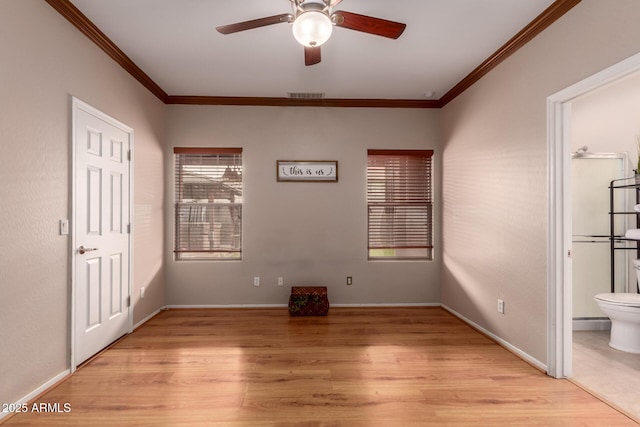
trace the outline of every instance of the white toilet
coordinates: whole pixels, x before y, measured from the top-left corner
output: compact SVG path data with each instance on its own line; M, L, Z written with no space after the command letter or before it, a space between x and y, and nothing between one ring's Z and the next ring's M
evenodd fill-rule
M627 352L640 354L640 294L632 293L603 293L595 296L594 298L602 312L611 319L611 330L609 346L615 349Z

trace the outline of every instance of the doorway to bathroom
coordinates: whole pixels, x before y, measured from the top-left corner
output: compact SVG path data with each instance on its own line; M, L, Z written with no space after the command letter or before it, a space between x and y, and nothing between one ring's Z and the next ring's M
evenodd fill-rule
M637 54L596 74L548 98L548 126L550 186L549 221L549 340L548 373L559 378L568 378L637 419L640 419L640 403L637 399L637 391L640 387L640 357L611 349L608 345L609 330L574 331L575 317L581 317L574 301L574 276L580 276L580 260L574 260L575 249L580 243L575 242L580 231L574 231L573 214L574 206L573 193L578 192L573 187L577 178L573 177L576 154L589 152L627 152L626 177L632 176L636 165L640 124L635 113L640 99L640 54ZM630 283L635 275L630 265L633 255L627 254L629 260L616 263L616 268L623 268L620 264L629 266L625 273ZM610 288L610 257L608 247L604 254L607 278L603 286ZM587 107L582 101L593 96L593 101ZM616 93L624 98L605 97ZM608 200L608 183L604 191ZM600 234L590 231L583 234ZM606 205L607 218L610 210ZM589 148L581 149L585 144Z
M592 93L581 96L572 102L571 127L571 152L572 262L572 365L571 380L640 420L640 403L637 398L637 391L640 386L640 356L610 348L610 321L595 302L594 296L603 293L636 291L636 277L632 262L637 257L636 242L615 238L613 251L609 234L623 237L628 229L637 228L635 211L636 193L633 188L615 188L612 200L609 186L614 179L628 178L615 183L616 187L634 182L632 169L637 167L636 160L639 124L633 107L629 107L640 100L640 76L631 76ZM590 153L591 151L611 150L621 154Z

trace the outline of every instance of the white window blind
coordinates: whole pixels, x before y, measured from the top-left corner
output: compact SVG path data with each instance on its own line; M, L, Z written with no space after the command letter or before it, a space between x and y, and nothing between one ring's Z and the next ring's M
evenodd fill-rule
M174 252L177 260L201 259L240 259L242 250L242 172L242 148L198 148L176 147L174 151L175 163L175 241Z
M370 259L433 259L433 237L432 162L433 150L368 150L367 183L368 223L368 255Z

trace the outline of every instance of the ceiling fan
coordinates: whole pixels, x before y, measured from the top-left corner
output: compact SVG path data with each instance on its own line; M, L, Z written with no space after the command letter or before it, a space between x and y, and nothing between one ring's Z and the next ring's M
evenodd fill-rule
M305 65L310 66L318 63L322 60L320 46L328 40L331 35L334 26L389 38L396 39L401 35L406 27L406 24L344 11L333 11L334 7L338 5L343 0L290 0L293 12L216 27L217 31L223 34L229 34L279 23L291 23L293 34L297 41L304 46L305 58Z

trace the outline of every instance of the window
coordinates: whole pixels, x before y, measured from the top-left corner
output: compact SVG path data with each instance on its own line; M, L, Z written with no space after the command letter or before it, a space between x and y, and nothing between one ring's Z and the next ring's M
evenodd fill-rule
M431 181L432 177L432 150L368 150L367 181L368 227L368 259L433 259L433 247L432 236L433 214Z
M175 243L174 250L176 260L209 259L240 259L242 244L242 199L243 195L242 182L242 148L193 148L175 147L174 151L175 163Z

